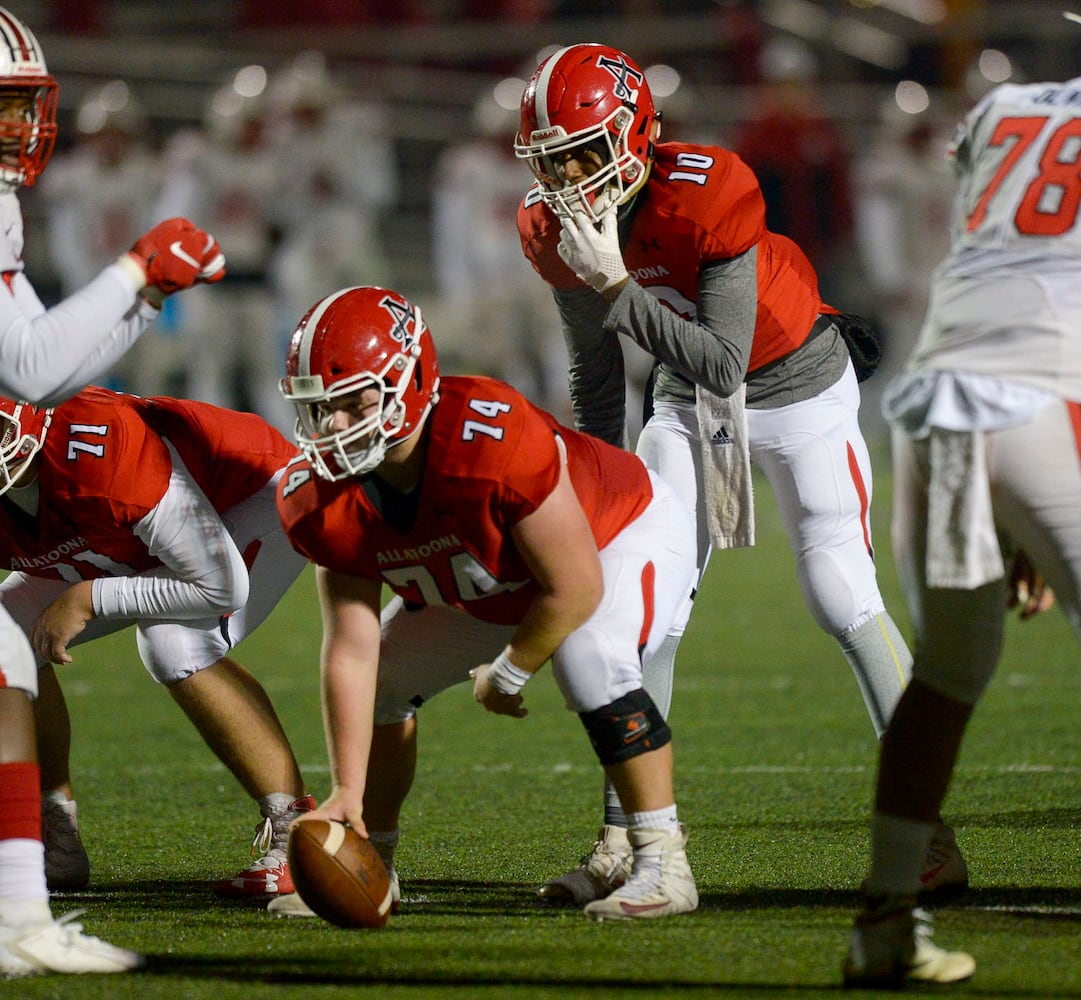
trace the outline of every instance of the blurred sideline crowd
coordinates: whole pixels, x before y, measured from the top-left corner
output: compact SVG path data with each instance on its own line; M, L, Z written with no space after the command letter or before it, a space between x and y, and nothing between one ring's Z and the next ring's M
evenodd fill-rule
M331 290L355 284L409 285L384 245L398 218L403 170L388 109L369 91L355 93L314 49L270 73L255 65L236 70L207 103L201 122L156 138L135 87L117 78L87 94L77 108L74 142L56 152L48 173L24 201L28 224L44 231L27 242L39 255L26 263L38 287L67 296L123 252L146 227L176 214L197 218L217 237L228 258L228 277L218 285L168 300L164 316L115 370L111 387L143 395L170 394L256 412L287 434L294 418L277 391L288 336L309 306ZM818 66L811 50L789 36L777 36L759 49L754 105L744 120L724 134L693 131L689 87L660 104L676 135L733 149L755 170L765 194L769 229L793 237L818 269L825 301L872 318L884 341L884 366L865 388L864 421L872 439L881 429L876 390L897 370L920 327L931 270L948 251L947 213L955 187L943 153L958 107L907 115L886 101L874 131L856 143L831 116L816 88ZM482 93L460 141L445 143L430 168L427 266L437 287L425 291L445 370L499 376L563 419L569 419L565 353L554 302L521 253L515 226L515 210L532 179L512 153L518 103ZM650 359L626 346L632 393L627 415L634 436Z

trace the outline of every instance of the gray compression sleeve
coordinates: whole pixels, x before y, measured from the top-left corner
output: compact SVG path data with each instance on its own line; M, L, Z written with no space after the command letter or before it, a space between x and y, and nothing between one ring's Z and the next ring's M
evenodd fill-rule
M758 304L757 279L757 247L738 257L710 263L702 268L699 277L695 319L686 319L631 279L610 306L604 324L606 329L628 336L650 353L696 384L721 397L730 396L745 379L754 336Z
M612 443L624 446L625 404L625 370L618 334L628 335L651 354L705 387L724 396L730 395L744 378L753 340L757 305L757 251L756 247L737 258L709 263L701 271L698 288L697 322L686 320L632 280L610 307L599 294L586 287L554 292L569 358L569 385L576 427Z
M579 289L554 292L568 354L570 396L576 427L612 444L624 447L626 392L624 358L617 334L603 327L607 304L601 295L584 286Z

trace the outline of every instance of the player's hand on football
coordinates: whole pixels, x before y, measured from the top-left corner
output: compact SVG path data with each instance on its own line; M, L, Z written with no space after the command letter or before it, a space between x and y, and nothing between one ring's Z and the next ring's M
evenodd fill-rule
M470 671L470 675L474 680L474 699L488 711L517 718L523 718L528 715L528 709L522 707L523 697L521 693L507 694L499 691L489 680L490 664L484 664Z
M334 821L348 824L363 838L367 839L368 835L362 816L362 801L363 793L336 784L328 798L314 810L301 814L291 825L313 820L323 820Z
M619 244L616 212L608 212L598 228L584 211L561 214L562 231L557 250L562 260L580 279L610 300L620 291L629 277Z
M92 599L92 581L82 581L67 589L43 611L31 630L30 641L35 654L41 661L57 664L71 663L72 658L67 652L67 647L84 629L87 623L95 617Z
M1019 617L1023 620L1027 620L1045 612L1054 606L1055 600L1052 590L1024 552L1017 552L1014 557L1010 570L1008 582L1008 609L1020 608Z
M215 238L185 218L172 218L160 223L136 241L127 257L143 270L146 290L157 289L163 296L187 289L198 283L214 283L225 277L225 258Z

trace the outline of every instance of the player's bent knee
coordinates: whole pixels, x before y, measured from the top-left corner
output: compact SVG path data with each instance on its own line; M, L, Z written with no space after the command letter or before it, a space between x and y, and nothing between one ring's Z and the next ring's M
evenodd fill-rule
M870 610L881 611L883 605L874 572L874 568L865 550L860 550L856 555L851 546L847 551L839 552L827 549L813 549L801 555L797 561L797 573L806 605L817 625L829 635L839 635Z
M579 713L600 763L605 766L617 764L644 753L658 749L671 742L671 731L648 693L641 687L596 710Z
M21 633L12 628L0 635L0 667L4 671L0 680L0 690L9 689L20 689L34 701L38 693L38 674L39 668L28 642Z

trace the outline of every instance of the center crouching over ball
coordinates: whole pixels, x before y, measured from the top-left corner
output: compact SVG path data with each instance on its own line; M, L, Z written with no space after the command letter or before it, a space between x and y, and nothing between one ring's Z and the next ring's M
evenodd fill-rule
M381 859L369 840L361 837L350 827L336 821L310 820L295 824L290 831L287 850L290 869L296 888L304 902L323 919L343 928L379 928L385 925L390 913L392 898L389 875Z

